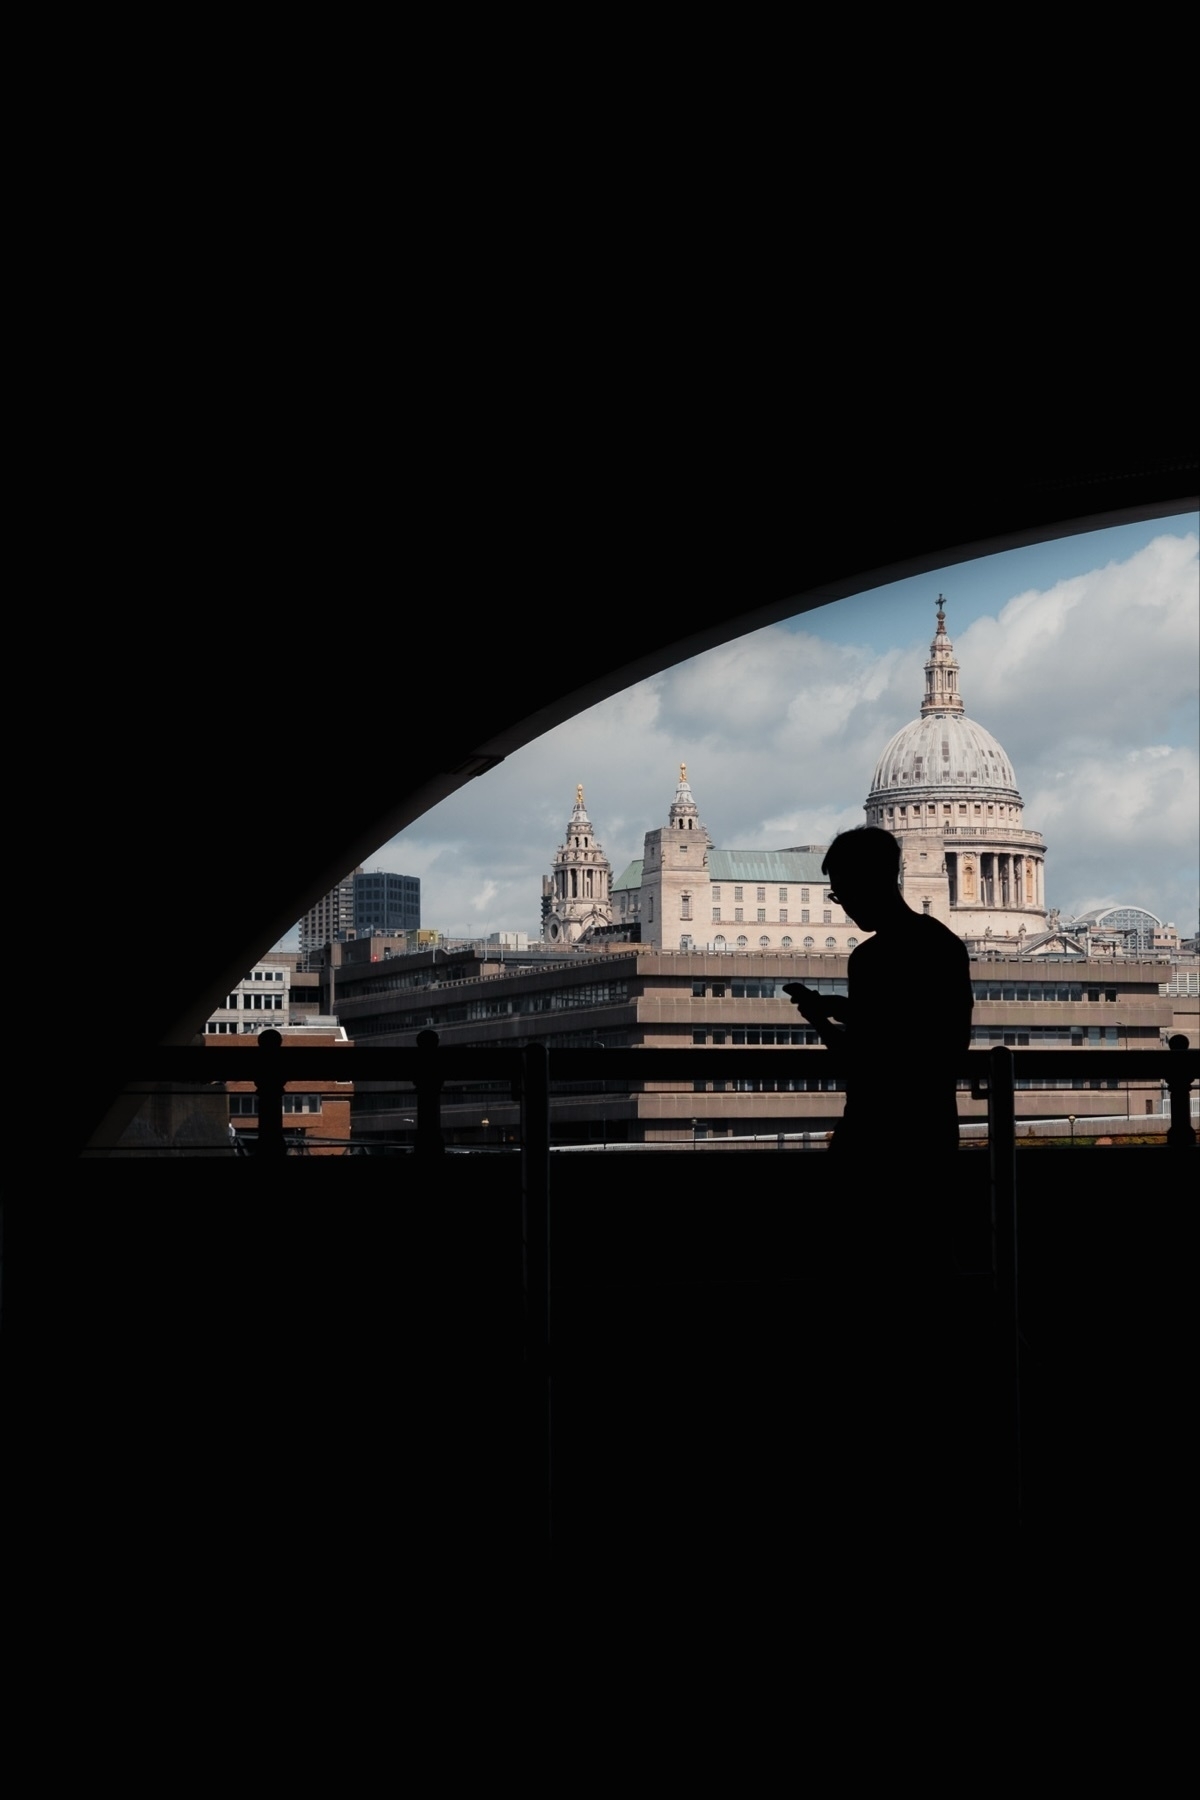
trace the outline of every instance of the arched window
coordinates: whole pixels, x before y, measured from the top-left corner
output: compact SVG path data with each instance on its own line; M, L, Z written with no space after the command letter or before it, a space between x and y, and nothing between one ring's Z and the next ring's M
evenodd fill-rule
M782 940L782 947L785 949L791 949L793 940L790 936L784 936Z
M812 936L806 936L803 941L803 946L807 951L814 947L815 941Z
M856 937L850 937L847 941L847 947L850 949L857 947L858 941Z
M769 947L770 943L769 937L764 935L759 938L759 949L765 949Z
M825 947L828 949L836 949L836 938L832 936L828 936L825 941Z
M747 946L747 938L743 935L738 937L736 941L738 949L745 949Z
M714 940L715 948L720 951L724 950L726 946L726 941L723 935L718 934Z
M692 916L692 897L691 893L686 891L681 894L681 918L684 920L690 920Z

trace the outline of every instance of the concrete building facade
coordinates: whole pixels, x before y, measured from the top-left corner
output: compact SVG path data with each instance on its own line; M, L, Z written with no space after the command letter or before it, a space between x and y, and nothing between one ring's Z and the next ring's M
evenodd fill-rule
M699 1066L691 1083L593 1083L591 1092L556 1091L551 1101L555 1142L667 1142L699 1136L732 1138L830 1132L841 1116L843 1097L827 1053L784 995L783 983L796 979L829 993L846 992L847 958L771 952L729 955L616 946L558 957L537 950L503 965L477 952L420 955L341 970L337 1014L357 1044L412 1046L419 1031L434 1028L444 1046L518 1047L534 1040L555 1048L768 1048L799 1053L781 1057L778 1079L714 1080ZM1159 1115L1162 1100L1158 1082L1121 1089L1104 1071L1105 1050L1159 1049L1178 1022L1178 1002L1161 992L1165 967L1158 963L1098 964L1075 960L973 965L972 1049L986 1050L993 1045L1078 1051L1077 1072L1052 1082L1018 1078L1018 1114L1025 1122L1062 1116ZM510 1094L447 1091L442 1116L451 1142L477 1143L517 1129L518 1109ZM367 1083L355 1095L355 1136L388 1140L412 1134L413 1093L386 1083ZM985 1119L987 1105L961 1089L959 1115L966 1122ZM896 1034L903 1044L904 1016L897 1010Z

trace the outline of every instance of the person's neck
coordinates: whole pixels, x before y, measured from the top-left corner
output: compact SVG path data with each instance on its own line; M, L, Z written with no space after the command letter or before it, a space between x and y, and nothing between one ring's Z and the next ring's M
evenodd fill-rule
M881 903L877 915L876 932L888 930L904 923L909 919L920 916L908 904L897 889L894 896Z

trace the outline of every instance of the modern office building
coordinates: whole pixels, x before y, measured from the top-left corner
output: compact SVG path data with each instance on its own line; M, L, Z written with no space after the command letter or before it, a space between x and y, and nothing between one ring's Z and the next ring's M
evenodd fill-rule
M353 927L356 937L419 930L421 922L420 879L388 871L356 872L353 878Z
M358 867L306 913L299 925L300 949L307 957L328 943L340 943L356 937L416 930L420 928L420 879L382 870L366 872Z
M327 943L343 940L354 931L355 917L355 879L362 871L356 868L307 911L299 923L299 941L301 953L308 955Z

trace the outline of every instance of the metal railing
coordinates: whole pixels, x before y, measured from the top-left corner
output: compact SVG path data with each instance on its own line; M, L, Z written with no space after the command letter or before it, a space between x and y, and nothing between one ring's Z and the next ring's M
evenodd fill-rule
M157 1050L146 1057L145 1077L159 1081L242 1082L252 1075L257 1089L259 1141L255 1160L268 1167L287 1156L282 1094L289 1079L401 1082L416 1088L415 1166L432 1175L446 1152L441 1119L443 1091L453 1082L504 1082L521 1108L521 1207L525 1369L533 1479L540 1493L541 1533L548 1550L553 1542L553 1489L550 1150L552 1076L567 1082L689 1082L702 1068L706 1079L778 1078L781 1050L686 1046L674 1049L573 1048L551 1052L539 1041L514 1049L441 1047L434 1031L423 1031L412 1050L308 1045L284 1047L279 1033L267 1030L257 1039L257 1056L215 1045ZM1039 1051L998 1046L965 1054L959 1074L970 1079L973 1097L986 1098L997 1367L1001 1378L1009 1516L1019 1525L1023 1507L1021 1341L1019 1321L1017 1078L1054 1078L1080 1071L1078 1050ZM1179 1034L1165 1051L1105 1051L1103 1065L1106 1079L1163 1083L1169 1095L1168 1149L1173 1166L1197 1148L1190 1119L1190 1087L1200 1076L1200 1054ZM796 1057L819 1057L822 1052L798 1047L782 1052L794 1067Z

